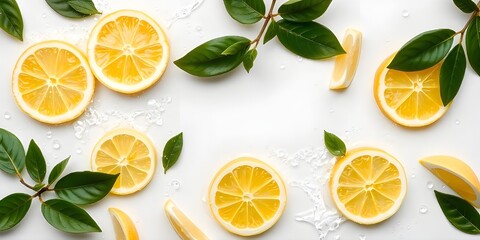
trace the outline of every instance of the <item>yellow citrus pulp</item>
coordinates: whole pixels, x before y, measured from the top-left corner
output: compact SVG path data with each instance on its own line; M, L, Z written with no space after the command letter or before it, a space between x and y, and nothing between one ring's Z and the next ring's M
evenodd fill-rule
M36 44L25 50L19 58L13 72L12 81L12 87L13 95L20 109L33 118L41 122L52 124L58 124L70 121L78 117L83 113L93 97L95 86L95 78L91 72L87 61L83 54L74 46L64 42L58 41L44 41Z
M108 208L109 212L112 218L113 223L116 237L117 240L138 240L139 238L136 228L133 222L127 214L126 214L122 211L116 208Z
M158 81L165 71L169 58L169 44L166 36L161 26L152 18L142 12L133 10L121 10L105 16L94 27L89 37L87 54L91 68L96 77L107 87L118 92L130 94L139 92L151 86Z
M347 152L345 156L339 158L332 169L329 186L332 198L339 211L349 220L362 224L376 224L389 218L398 211L405 196L407 188L407 182L404 169L400 162L392 156L382 150L373 148L359 148Z
M113 187L110 193L121 195L127 195L138 191L142 189L150 182L153 177L155 172L157 159L156 155L156 151L152 142L147 136L136 130L127 128L123 129L122 128L108 132L99 140L94 148L91 159L92 170L110 174L120 174Z
M420 163L442 181L463 198L472 204L476 207L480 207L480 183L476 175L470 166L469 166L464 162L456 158L449 156L430 156L420 160Z
M249 157L243 157L232 161L219 170L213 179L209 188L208 199L211 211L215 219L227 230L233 233L244 236L249 236L259 234L271 228L280 218L285 208L287 200L287 196L284 183L280 176L275 170L265 163L259 160Z
M164 207L165 212L168 219L174 229L182 240L209 240L202 231L181 211L171 199L168 199L165 204Z
M374 95L378 106L385 115L393 121L401 125L409 127L420 127L429 125L436 121L445 114L449 105L444 107L440 96L439 79L439 75L442 62L430 68L424 70L412 72L405 72L386 68L395 55L392 55L383 62L378 69L375 76L374 87Z
M331 79L329 88L334 90L343 89L347 88L351 83L355 74L359 61L362 44L362 33L356 30L352 29L347 29L342 44L342 46L346 52L346 54L342 54L336 57L333 75Z

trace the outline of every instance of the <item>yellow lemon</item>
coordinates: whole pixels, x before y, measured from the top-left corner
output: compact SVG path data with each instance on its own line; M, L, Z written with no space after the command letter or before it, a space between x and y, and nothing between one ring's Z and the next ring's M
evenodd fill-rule
M112 219L117 240L138 240L139 238L136 228L129 216L122 211L116 208L109 208L109 212L112 218Z
M202 231L182 212L171 199L168 199L164 206L165 213L169 221L174 229L182 240L209 240Z
M351 83L355 74L359 61L362 44L362 33L356 30L352 29L347 29L342 43L342 47L346 52L346 54L342 54L336 57L333 75L331 79L329 88L334 90L343 89L347 88Z

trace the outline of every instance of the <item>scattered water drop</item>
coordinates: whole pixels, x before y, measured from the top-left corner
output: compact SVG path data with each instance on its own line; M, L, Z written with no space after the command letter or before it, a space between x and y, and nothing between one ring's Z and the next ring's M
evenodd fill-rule
M147 103L148 106L153 106L157 105L157 100L155 99L149 99Z
M93 22L97 22L98 20L98 18L96 16L93 20L95 21Z
M283 65L280 65L280 69L283 70L286 68L285 65L281 64Z
M360 234L359 236L359 240L366 240L366 235L364 234Z
M59 140L53 140L52 144L52 148L56 150L59 150L61 148L61 144Z
M460 123L460 120L456 120L455 123L455 125L460 125L461 121Z
M428 210L427 206L423 205L421 205L419 209L419 211L421 214L425 214L429 211Z
M4 118L7 120L10 120L12 116L11 115L9 112L5 112L4 114Z
M164 197L169 197L169 195L170 194L166 193L165 192Z
M202 200L205 204L207 202L207 198L205 194L202 198Z
M409 12L407 10L403 10L402 13L402 17L407 18L409 17Z
M330 111L328 112L332 114L335 113L335 109L331 108L327 111Z
M46 135L47 139L51 139L53 135L52 130L51 132L50 130L46 132Z
M433 182L429 181L427 183L427 188L429 189L433 189L434 185Z
M202 27L201 26L197 26L196 25L195 30L198 32L202 31Z
M303 58L301 57L297 57L297 61L300 62L304 61L303 60Z
M338 235L335 235L334 239L337 240L341 239L340 238L340 235L336 234Z
M82 149L81 148L77 148L76 151L76 152L79 156L82 152Z
M416 178L416 175L415 174L411 174L411 178L414 178L412 179Z
M41 17L44 19L45 19L47 15L45 14L47 13L42 13Z
M180 181L176 180L172 180L170 184L170 186L175 190L179 190L181 186L181 185Z

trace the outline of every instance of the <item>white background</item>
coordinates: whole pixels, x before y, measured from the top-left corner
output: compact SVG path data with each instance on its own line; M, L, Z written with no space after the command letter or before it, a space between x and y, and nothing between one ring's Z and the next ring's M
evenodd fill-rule
M427 181L432 181L438 190L451 193L450 188L443 189L441 183L418 163L419 158L431 155L444 154L459 157L480 173L478 150L480 135L479 121L480 80L469 66L459 94L448 113L436 124L422 129L407 129L394 124L382 114L377 107L372 94L374 74L378 65L389 55L418 33L435 28L461 29L469 16L456 9L451 0L334 0L326 14L317 21L327 26L341 39L346 28L352 27L364 32L364 42L357 74L350 88L342 92L329 91L328 86L333 67L333 60L318 61L302 60L289 52L276 40L258 48L258 57L250 75L240 68L228 74L213 79L198 79L187 74L170 63L160 83L138 96L126 96L111 91L99 84L94 97L98 110L118 109L128 113L145 107L149 99L171 97L173 102L167 106L162 127L152 126L147 132L154 142L160 155L166 140L180 131L184 132L184 149L178 163L165 175L160 165L153 180L147 188L137 194L122 197L110 196L86 209L103 229L102 233L79 235L66 234L53 229L42 219L39 201L34 201L27 216L17 227L0 235L1 239L114 239L113 229L107 208L113 206L123 209L134 221L142 239L178 239L163 213L163 203L168 195L212 239L239 239L221 228L210 215L206 203L202 201L212 176L221 165L238 156L248 154L264 160L276 168L284 177L286 183L302 177L294 168L268 157L270 148L283 148L292 153L306 147L322 147L324 128L345 138L346 131L355 130L349 137L348 146L367 145L382 148L395 156L404 164L408 178L408 192L399 212L383 223L367 227L348 222L343 223L328 239L338 234L343 239L358 239L361 233L368 239L475 239L452 228L441 212L432 190L427 188ZM89 156L95 142L107 129L93 127L82 143L74 137L73 125L49 126L39 123L22 113L16 105L11 94L11 73L17 58L32 43L44 39L66 39L84 49L86 35L78 29L90 29L95 23L94 16L83 20L66 19L53 12L44 1L18 0L24 19L26 41L22 43L0 32L0 126L14 132L26 145L32 137L39 143L49 161L49 168L68 155L73 155L67 171L89 170ZM171 62L179 58L192 48L212 38L227 35L243 35L253 39L257 34L261 24L244 26L231 19L225 10L222 1L207 0L190 17L178 20L167 30L171 45ZM273 228L254 239L318 239L314 226L295 221L295 214L313 207L304 192L288 185L289 202L283 217ZM165 26L170 18L184 6L190 4L194 0L116 0L106 2L105 12L129 8L145 11ZM16 178L0 173L0 198L19 190L27 192ZM181 188L176 191L169 185L172 180L180 180ZM58 151L52 148L53 139L62 142ZM429 208L427 214L420 214L419 209L423 204ZM45 137L48 130L53 132L52 140ZM8 121L3 116L6 111L12 116ZM81 154L75 153L78 148L83 149ZM401 16L408 11L408 17Z

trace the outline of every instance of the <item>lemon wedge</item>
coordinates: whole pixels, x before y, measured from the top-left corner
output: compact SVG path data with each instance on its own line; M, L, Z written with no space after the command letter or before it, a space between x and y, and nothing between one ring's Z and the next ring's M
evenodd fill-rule
M331 79L329 88L333 90L345 89L350 85L354 77L358 64L360 56L362 44L362 34L360 31L353 29L347 29L344 38L342 42L342 46L346 53L336 57L333 75Z
M168 199L164 206L165 213L169 221L174 229L182 240L209 240L206 236L187 216L181 211L171 199Z
M116 240L137 240L139 239L137 231L135 226L129 216L122 211L116 208L108 208L109 212L112 218L113 223L116 236Z

